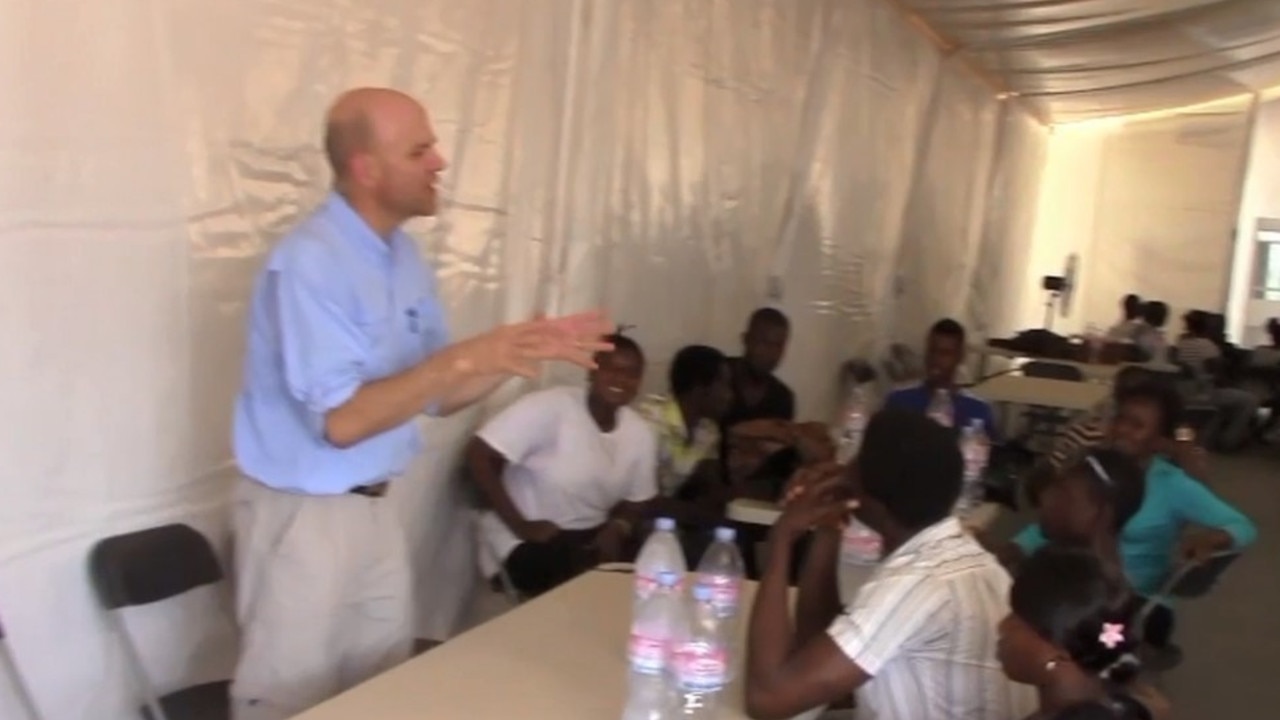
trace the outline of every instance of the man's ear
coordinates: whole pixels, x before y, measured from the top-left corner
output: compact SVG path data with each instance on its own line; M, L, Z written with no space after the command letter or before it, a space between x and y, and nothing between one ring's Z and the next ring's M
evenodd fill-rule
M375 158L370 153L360 152L352 155L349 161L349 172L353 182L362 187L369 187L376 185L380 171Z

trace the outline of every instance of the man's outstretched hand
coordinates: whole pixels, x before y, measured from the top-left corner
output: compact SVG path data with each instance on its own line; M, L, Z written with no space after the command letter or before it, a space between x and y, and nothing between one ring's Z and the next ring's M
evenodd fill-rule
M459 363L476 375L504 374L532 378L539 374L541 363L549 361L567 362L589 369L595 369L594 355L614 349L602 338L614 331L614 326L603 312L594 311L556 318L543 318L502 326L459 344Z

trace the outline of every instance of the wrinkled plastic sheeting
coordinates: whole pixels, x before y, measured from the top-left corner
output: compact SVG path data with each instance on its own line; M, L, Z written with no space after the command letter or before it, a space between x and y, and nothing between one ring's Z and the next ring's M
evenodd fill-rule
M810 418L830 411L837 364L850 355L876 353L892 339L915 341L938 313L995 329L1022 274L1017 265L978 266L1015 252L1034 198L1040 129L991 98L915 33L888 3L868 0L682 0L634 2L243 0L213 4L126 0L76 7L36 0L0 0L0 90L8 110L0 116L0 323L3 414L14 424L0 438L7 479L0 487L0 609L19 663L49 720L133 717L133 702L118 643L106 631L85 579L85 553L103 536L173 521L189 522L226 547L226 495L234 475L228 442L250 284L272 242L323 196L327 176L319 146L320 117L338 91L361 83L400 86L427 101L451 167L442 217L410 225L438 270L452 326L461 337L530 314L604 306L629 325L652 359L646 384L661 389L668 357L682 344L707 341L734 353L747 312L764 301L771 276L796 327L785 370ZM454 472L459 449L476 422L519 387L486 408L425 426L429 449L394 492L415 548L423 636L447 637L457 625L474 581L468 516ZM148 667L164 690L228 674L234 655L224 587L130 613ZM918 304L895 302L904 287L924 294ZM580 382L581 374L556 371L554 380Z
M958 48L959 54L999 78L1044 120L1063 122L1186 106L1280 85L1280 3L1270 0L1061 0L902 0L901 4L917 13L947 44Z

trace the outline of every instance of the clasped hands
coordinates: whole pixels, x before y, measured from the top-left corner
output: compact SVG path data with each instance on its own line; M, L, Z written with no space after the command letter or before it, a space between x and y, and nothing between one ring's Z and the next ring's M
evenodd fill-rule
M849 521L853 512L858 506L857 501L850 498L849 483L845 476L846 466L830 462L803 468L792 476L785 487L781 501L782 513L773 526L774 535L789 542L812 530L825 530L842 531Z

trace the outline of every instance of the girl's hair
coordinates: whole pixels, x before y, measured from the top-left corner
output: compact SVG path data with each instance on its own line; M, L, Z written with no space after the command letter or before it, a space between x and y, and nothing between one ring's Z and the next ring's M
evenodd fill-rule
M1145 473L1138 461L1112 449L1094 449L1066 470L1061 477L1065 479L1081 479L1086 482L1095 501L1113 507L1114 523L1113 530L1118 534L1139 510L1145 498Z
M1130 594L1122 579L1108 572L1101 559L1088 550L1050 545L1033 554L1020 568L1010 592L1011 611L1047 641L1067 652L1072 662L1082 669L1116 685L1123 684L1135 676L1139 668L1134 652L1137 644L1129 606Z

